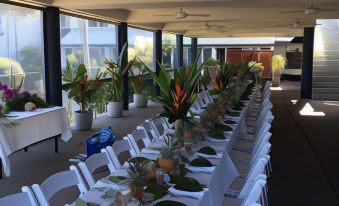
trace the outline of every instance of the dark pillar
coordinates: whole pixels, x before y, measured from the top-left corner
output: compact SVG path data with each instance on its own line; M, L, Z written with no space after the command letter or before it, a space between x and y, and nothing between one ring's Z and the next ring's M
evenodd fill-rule
M43 14L44 39L45 64L45 76L46 94L46 98L47 102L57 106L62 106L62 79L61 60L60 37L60 23L59 19L60 13L59 8L55 7L47 7Z
M183 35L176 35L176 51L177 49L176 56L176 63L175 67L177 68L179 67L183 67Z
M192 64L194 63L196 59L198 54L197 39L198 38L192 38L191 41L191 48L192 60Z
M301 85L301 98L308 99L312 99L312 79L313 61L313 57L314 37L314 27L306 27L304 28L303 49L303 62L302 66Z
M225 61L225 48L218 48L216 49L217 55L217 60L221 61L220 62L220 64L223 64Z
M127 23L123 22L118 25L118 33L117 37L118 41L118 53L120 54L124 45L127 43L128 39L128 27ZM129 106L129 94L128 87L129 89L128 80L128 72L124 75L123 80L123 104L124 110L128 110ZM124 55L123 55L121 63L123 69L128 63L128 53L127 49Z
M156 74L159 75L160 71L160 69L159 62L161 65L162 61L162 30L158 30L154 32L154 36L153 41L154 41L153 46L153 68L155 68ZM159 95L160 95L160 88L157 84L156 86L156 94Z

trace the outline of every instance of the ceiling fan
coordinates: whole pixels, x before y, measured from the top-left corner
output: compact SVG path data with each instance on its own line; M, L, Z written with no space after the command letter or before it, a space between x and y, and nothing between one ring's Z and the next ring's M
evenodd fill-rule
M292 24L279 25L275 25L273 26L282 27L287 27L298 28L309 27L313 27L317 25L322 25L320 24L306 25L302 24L300 20L298 18L295 20L297 21Z
M314 15L319 13L320 12L339 12L339 10L327 10L315 7L314 8L313 2L310 2L308 6L309 7L307 7L303 10L287 11L279 12L282 13L304 13L306 15Z
M225 26L217 25L212 25L207 22L203 25L199 25L189 26L190 27L201 28L205 30L207 30L215 28L220 29L225 28Z
M184 11L183 11L182 7L179 12L175 14L171 14L157 15L152 15L155 16L173 16L177 19L182 19L186 18L190 16L201 17L210 17L210 14L191 14Z

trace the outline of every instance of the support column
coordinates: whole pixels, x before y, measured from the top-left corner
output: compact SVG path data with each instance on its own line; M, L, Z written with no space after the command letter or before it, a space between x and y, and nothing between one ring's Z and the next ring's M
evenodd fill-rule
M308 99L312 99L312 81L313 61L313 57L314 37L314 27L306 27L304 28L303 49L303 62L302 66L301 85L301 98Z
M216 54L217 56L217 60L219 60L221 65L225 62L225 57L226 53L225 52L225 48L217 48L216 50L217 54Z
M158 30L154 32L153 37L154 35L153 42L153 68L154 68L157 75L159 75L160 71L160 67L158 63L162 63L162 30ZM155 88L157 96L158 95L160 95L160 88L157 84Z
M176 56L176 63L175 67L177 68L179 67L183 67L183 35L176 35L176 51L177 49Z
M191 50L192 60L192 64L194 63L196 59L198 54L197 39L198 38L191 38Z
M46 94L46 98L47 102L57 106L62 106L62 80L61 59L60 36L60 13L59 8L55 7L47 7L43 14L44 39L44 45L45 67L45 78Z
M128 27L127 23L123 22L118 25L118 26L117 42L118 46L118 53L119 55L122 50L123 46L127 43L128 39ZM128 110L129 108L129 94L128 87L129 89L128 78L128 71L123 77L123 106L124 110ZM123 69L128 63L128 50L126 50L125 53L122 58L121 63Z

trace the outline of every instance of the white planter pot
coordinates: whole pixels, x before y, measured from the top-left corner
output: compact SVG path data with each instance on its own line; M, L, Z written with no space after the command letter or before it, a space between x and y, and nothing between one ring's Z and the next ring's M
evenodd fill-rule
M148 100L145 96L144 94L133 94L134 102L134 104L135 106L140 108L147 107Z
M84 112L76 111L75 113L74 111L74 116L75 126L77 130L85 131L87 130L91 130L92 126L93 118L93 111Z
M123 102L121 101L117 102L109 102L107 106L107 116L109 117L118 118L116 117L121 117L123 112Z

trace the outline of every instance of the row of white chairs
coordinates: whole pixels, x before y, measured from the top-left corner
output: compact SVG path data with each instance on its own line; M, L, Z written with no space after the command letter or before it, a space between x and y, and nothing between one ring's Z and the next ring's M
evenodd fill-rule
M173 132L173 125L168 123L168 121L164 118L152 118L144 122L134 131L112 145L105 148L99 153L91 156L83 163L79 163L80 172L75 166L71 166L70 170L57 173L49 177L41 185L35 184L31 187L24 186L21 193L14 194L0 199L0 205L15 205L19 206L24 205L33 205L48 206L50 205L49 201L57 192L71 186L77 186L80 192L80 196L88 191L88 186L90 189L95 185L96 181L93 175L97 169L103 166L107 166L111 174L122 166L127 161L129 157L132 157L141 152L143 148L148 146L151 142L156 140L166 133ZM202 110L210 103L214 101L207 91L203 91L197 96L199 97L195 103L200 112ZM257 136L267 130L261 129ZM87 183L87 187L80 173L81 172ZM253 195L250 195L247 199L249 200ZM255 188L253 187L250 192L253 192ZM244 197L242 192L239 197ZM265 140L257 140L257 142L261 142ZM269 156L265 155L266 159L269 159ZM251 149L255 150L256 146ZM261 160L261 162L265 162L265 160Z
M248 206L253 204L268 205L267 192L267 179L272 171L270 167L270 154L271 145L269 141L272 134L269 131L274 117L271 111L273 106L270 101L270 82L267 82L262 91L256 94L256 100L249 108L250 111L246 120L247 129L247 133L239 138L236 142L231 152L231 157L240 174L240 177L235 179L229 189L225 193L225 197L223 205L237 205L236 202L240 205Z

